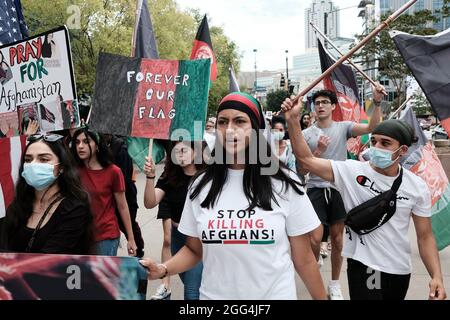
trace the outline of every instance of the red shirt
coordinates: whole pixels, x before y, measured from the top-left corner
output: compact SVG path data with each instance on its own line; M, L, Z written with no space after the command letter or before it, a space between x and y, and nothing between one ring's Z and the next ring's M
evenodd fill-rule
M109 239L114 239L120 237L120 231L118 221L115 212L116 204L114 196L114 192L125 192L125 187L124 178L120 169L115 165L111 165L101 170L92 170L85 167L80 168L80 178L84 187L90 196L91 206L92 213L94 217L94 241L99 241Z

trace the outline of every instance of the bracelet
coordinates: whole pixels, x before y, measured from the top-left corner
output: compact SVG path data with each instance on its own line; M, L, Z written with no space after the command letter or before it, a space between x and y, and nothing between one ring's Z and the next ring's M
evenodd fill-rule
M168 269L166 265L164 264L160 264L157 266L161 266L165 269L165 273L159 278L161 279L165 278L168 274Z
M155 176L152 177L146 176L146 179L155 179Z

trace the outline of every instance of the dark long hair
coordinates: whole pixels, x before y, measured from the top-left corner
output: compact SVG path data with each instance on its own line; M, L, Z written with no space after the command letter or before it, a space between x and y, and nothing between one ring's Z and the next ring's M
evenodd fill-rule
M259 131L259 126L253 118L250 119L253 129L257 130L256 141L250 141L251 144L257 143L257 159L256 164L250 164L248 160L249 158L249 146L246 150L246 164L243 177L243 185L244 193L250 204L248 210L259 207L267 211L272 211L272 200L278 205L272 183L272 179L282 181L283 185L282 189L287 191L290 186L301 196L305 193L300 189L301 183L289 177L287 166L280 162L272 152L272 150L266 139ZM194 187L189 199L193 200L198 197L203 188L211 181L211 186L206 197L201 203L201 207L206 208L210 208L215 205L220 195L227 180L228 172L228 167L225 161L220 161L220 164L217 160L212 164L207 166L205 170L198 172L192 181L200 179L198 184ZM265 175L261 175L262 168L268 168L273 161L279 162L279 166L276 173L271 176ZM270 158L269 164L263 165L259 156L261 143L265 144L267 148L267 154ZM226 152L223 145L216 138L216 145L212 155L215 156L217 148L222 148L222 155L225 157Z
M88 195L84 190L79 179L74 163L73 159L70 152L64 144L62 139L52 142L45 141L43 138L35 141L29 142L24 151L21 158L21 162L19 170L19 178L16 186L15 197L6 212L4 227L5 232L1 232L0 237L2 237L1 242L7 244L9 238L13 234L21 227L26 225L28 220L32 213L33 209L33 204L35 200L35 190L33 186L28 185L22 175L25 156L28 149L31 145L39 141L45 143L59 159L59 164L62 169L58 177L55 182L59 188L59 193L55 196L61 196L67 199L74 200L86 204L86 210L90 210ZM90 220L86 231L86 235L84 240L85 248L89 248L92 243L92 214L90 214Z
M172 152L175 146L179 143L183 143L189 146L193 150L194 154L194 158L195 166L198 172L204 169L206 165L203 158L203 152L206 146L206 143L201 141L193 142L195 141L188 142L174 141L170 141L167 150L167 155L164 170L162 177L165 178L172 187L177 187L181 185L185 182L183 176L184 178L184 173L183 168L179 165L173 162L171 158Z
M309 113L305 112L306 113L303 113L300 119L300 125L302 130L304 130L308 128L304 123L304 121L303 123L305 117L308 116L310 117L310 123L311 121L311 115Z
M93 140L96 144L97 149L98 147L97 154L97 159L100 165L104 168L106 168L113 163L112 158L113 160L112 154L110 149L106 143L106 139L102 135L87 129L88 128L81 128L76 130L72 138L72 143L71 148L72 154L75 160L79 167L85 167L84 161L80 159L77 152L76 145L76 139L80 134L84 133L88 141ZM92 151L90 145L88 145L89 149L89 161L92 156Z

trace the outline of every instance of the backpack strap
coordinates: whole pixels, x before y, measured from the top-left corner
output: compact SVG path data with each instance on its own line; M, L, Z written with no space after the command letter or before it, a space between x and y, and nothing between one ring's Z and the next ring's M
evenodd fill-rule
M395 193L397 192L402 182L403 169L401 165L400 167L400 171L399 175L395 180L392 186L391 190Z

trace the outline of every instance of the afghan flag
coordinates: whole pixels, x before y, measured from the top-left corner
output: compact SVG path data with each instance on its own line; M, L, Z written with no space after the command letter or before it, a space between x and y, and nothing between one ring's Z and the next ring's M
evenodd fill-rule
M156 139L202 141L207 109L210 71L210 59L180 61L174 60L157 60L138 58L132 58L102 53L98 59L95 89L90 124L90 128L99 132L126 136L152 138Z
M414 128L416 135L419 139L418 143L412 145L409 149L407 154L403 157L402 165L423 179L429 188L432 200L432 216L431 218L433 231L437 244L438 249L441 250L450 244L450 184L445 172L440 161L431 144L427 139L417 120L414 112L411 107L407 107L400 119L406 121Z
M209 28L206 15L205 14L197 32L193 47L190 58L191 60L198 59L210 59L211 67L211 72L210 77L211 81L215 81L217 77L217 66L212 44Z
M354 71L351 67L341 64L328 76L323 79L324 88L335 92L338 99L338 103L332 115L334 121L351 121L359 123L367 123L368 119L361 105L359 97L359 92ZM347 143L347 148L350 158L356 158L360 152L362 147L368 140L368 136L367 135L359 137L350 138ZM324 72L337 61L329 55L323 47L321 42L318 39L318 47L322 72Z
M137 16L133 41L135 45L134 48L133 57L154 59L159 59L158 49L155 37L149 8L147 0L139 0L138 5L139 10ZM142 171L149 152L149 138L127 137L128 153L133 160ZM159 140L153 140L152 157L156 164L162 161L165 156L165 151L163 146Z
M26 145L26 136L15 136L17 137L5 138L0 139L0 214L0 218L5 216L6 210L13 200L15 192L15 183L17 182L19 175L19 163L20 165L23 151Z
M24 253L0 253L0 261L2 280L0 284L0 300L128 300L145 300L147 287L147 272L134 257L116 257L88 255L46 254Z
M446 131L450 136L450 106L448 102L450 98L450 28L433 36L420 36L394 31L390 33L391 36L406 64L416 79L430 103L433 110L441 122Z
M239 85L237 80L232 66L229 69L229 92L240 92L240 90Z

